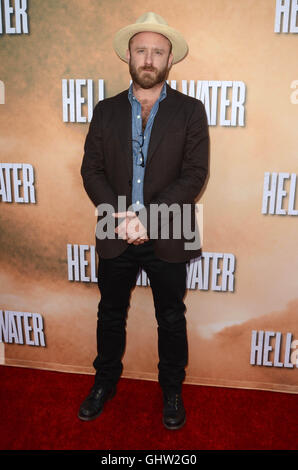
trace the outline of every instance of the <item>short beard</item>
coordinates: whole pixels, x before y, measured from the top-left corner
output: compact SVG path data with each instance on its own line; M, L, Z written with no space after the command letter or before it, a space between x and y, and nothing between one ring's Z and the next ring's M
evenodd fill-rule
M160 83L161 83L167 79L169 72L167 64L163 69L159 70L154 67L141 67L140 66L138 70L132 63L130 58L129 65L129 71L132 79L134 83L138 84L141 88L145 89L149 89ZM155 72L153 73L142 73L146 70Z

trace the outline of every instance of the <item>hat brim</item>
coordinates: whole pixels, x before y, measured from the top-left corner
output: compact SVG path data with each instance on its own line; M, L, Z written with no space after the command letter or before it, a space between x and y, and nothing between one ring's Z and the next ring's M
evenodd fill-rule
M188 51L188 46L184 38L179 32L172 28L167 25L160 24L146 23L140 24L133 24L123 28L116 33L113 44L114 49L117 54L123 61L127 62L126 52L128 48L128 44L131 37L138 33L143 32L153 32L161 34L168 38L172 45L173 63L174 64L180 61L187 55Z

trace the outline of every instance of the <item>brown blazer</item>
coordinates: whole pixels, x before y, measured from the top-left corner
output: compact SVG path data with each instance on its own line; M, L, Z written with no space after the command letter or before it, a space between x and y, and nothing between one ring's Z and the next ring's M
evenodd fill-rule
M185 249L185 242L191 241L183 236L184 232L182 227L180 239L175 238L169 229L170 239L161 239L161 227L150 224L151 219L149 215L150 204L179 204L183 212L183 204L191 204L191 230L197 229L194 203L204 185L208 173L209 149L209 134L206 113L202 102L172 89L167 84L167 97L161 102L153 125L147 158L144 180L144 204L147 211L147 234L155 239L154 247L156 256L170 262L182 262L201 255L201 247L194 250ZM133 162L132 157L132 138L131 107L128 97L128 89L117 95L99 102L95 106L85 144L81 173L86 192L96 207L102 203L111 204L117 213L118 195L126 196L127 209L131 202ZM99 257L112 258L122 253L128 245L126 241L118 238L112 239L96 239L96 246Z

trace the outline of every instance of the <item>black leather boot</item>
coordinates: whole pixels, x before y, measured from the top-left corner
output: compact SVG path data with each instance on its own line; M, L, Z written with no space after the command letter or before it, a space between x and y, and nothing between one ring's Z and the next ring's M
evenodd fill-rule
M163 415L163 423L166 428L170 430L176 430L181 428L185 424L186 420L186 414L181 394L173 392L164 392L163 395L164 402Z
M91 390L89 394L83 402L80 407L78 414L79 419L84 421L88 421L92 420L96 418L100 415L103 410L104 405L106 401L114 397L116 393L116 386L109 387L99 386L94 386Z

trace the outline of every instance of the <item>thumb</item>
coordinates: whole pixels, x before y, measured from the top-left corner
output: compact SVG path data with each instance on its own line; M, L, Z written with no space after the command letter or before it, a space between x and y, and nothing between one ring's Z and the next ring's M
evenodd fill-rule
M113 216L117 218L120 217L136 217L136 216L135 212L131 211L123 211L125 212L112 213Z

